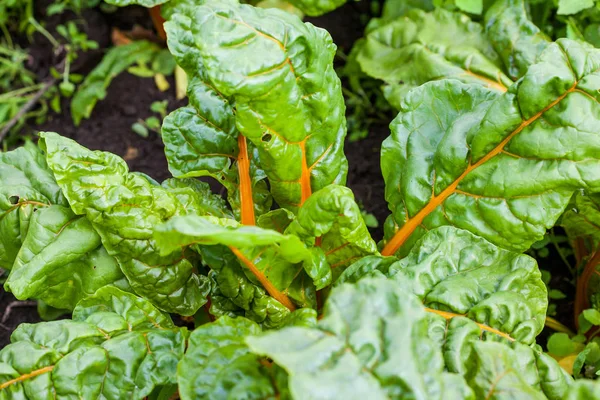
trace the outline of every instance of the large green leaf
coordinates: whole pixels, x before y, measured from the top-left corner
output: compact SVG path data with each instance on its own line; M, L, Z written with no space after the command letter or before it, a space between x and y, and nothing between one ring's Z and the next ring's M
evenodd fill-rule
M498 92L504 92L513 83L501 70L498 56L479 25L470 21L467 16L440 9L430 13L415 9L403 16L389 22L369 32L357 58L364 72L371 76L382 80L388 85L384 89L386 97L391 104L399 108L403 96L408 90L429 81L450 78L462 81L479 83Z
M185 350L186 329L175 328L169 318L143 300L114 288L106 288L97 293L98 304L94 305L94 298L87 300L83 309L76 307L74 314L76 319L33 324L22 324L12 334L10 344L0 351L0 399L28 399L73 398L92 399L99 398L116 400L126 398L141 399L150 394L154 388L176 383L176 367ZM90 308L97 308L95 312L89 312Z
M598 381L592 380L581 379L572 384L564 400L596 400L600 399L600 384Z
M316 269L312 266L320 261L320 257L307 248L298 237L291 235L284 235L276 231L257 227L240 225L233 220L189 215L189 216L173 218L163 225L156 227L154 236L162 254L169 254L190 245L204 246L209 245L225 246L236 255L248 278L256 285L262 285L270 295L291 309L287 295L301 306L312 306L315 302L315 289L311 280L303 271L311 272ZM318 280L320 275L312 277Z
M146 41L136 41L126 45L114 47L108 51L99 64L88 74L83 82L78 88L71 102L71 114L75 125L79 125L82 119L89 118L97 102L105 98L107 88L115 77L132 65L138 62L148 62L157 54L160 49L156 44ZM116 0L115 3L123 3L117 5L125 5L128 1L120 1ZM146 3L153 3L153 1L149 0Z
M368 255L378 254L377 247L370 235L362 217L360 209L356 203L352 191L348 188L336 185L331 185L313 194L303 205L300 209L297 218L286 228L285 233L297 236L310 245L315 245L316 238L320 238L320 247L325 253L327 262L334 271L335 277L339 276L343 269L354 261Z
M101 287L121 279L123 275L115 259L107 253L101 243L100 237L87 219L74 215L70 209L59 205L52 205L37 210L31 217L28 230L16 259L4 286L6 290L11 292L20 300L31 298L40 299L52 307L70 310L74 308L78 301L87 295L91 294Z
M261 9L228 1L215 1L173 16L166 25L170 50L180 55L178 62L192 76L197 75L234 105L236 126L258 149L261 167L268 177L272 194L280 206L294 210L315 191L332 183L344 183L348 164L343 155L343 141L345 134L344 108L340 82L333 69L332 63L335 47L326 31L302 23L297 17L275 9Z
M119 6L138 5L146 7L151 7L159 5L165 3L170 0L104 0L109 4Z
M393 281L381 279L363 280L354 285L347 284L334 289L325 307L325 313L316 328L292 327L246 339L253 352L268 356L288 372L291 395L298 399L329 399L333 398L362 399L414 398L418 399L453 398L473 398L471 391L459 376L444 372L444 363L441 351L435 342L428 337L427 317L422 307L412 295L402 290Z
M179 393L182 400L203 399L211 400L224 399L275 399L277 394L271 380L269 369L261 363L261 357L251 353L244 340L246 336L261 334L261 328L255 323L244 318L230 318L225 316L220 318L215 322L202 326L194 331L190 336L187 352L178 367L177 376L179 387Z
M437 313L447 319L465 316L478 323L485 333L512 339L531 344L544 327L545 314L548 303L547 292L535 260L528 256L504 250L466 231L450 227L441 227L426 233L403 260L393 262L393 258L374 259L368 257L350 266L336 283L355 282L363 277L384 275L405 283L411 292L415 294L432 313Z
M489 9L485 16L487 36L502 60L509 76L514 79L522 77L530 66L535 63L542 52L550 43L550 39L534 24L529 19L525 7L525 0L499 0Z
M391 124L392 134L382 145L382 170L386 184L386 197L397 226L387 230L386 245L381 254L406 253L416 239L430 229L443 225L453 225L470 231L502 247L521 252L542 237L562 213L575 189L583 188L593 192L600 190L600 137L597 133L598 97L600 70L600 51L582 43L562 39L548 47L540 57L540 62L531 67L525 76L506 93L499 96L480 85L467 85L454 80L428 83L412 91L404 100L400 114Z
M10 152L0 153L0 215L0 268L10 270L24 239L27 234L30 219L35 210L54 204L64 206L69 206L47 165L43 155L33 143L27 141L26 145Z
M100 236L104 246L116 259L135 292L149 299L163 310L188 315L193 314L205 303L210 284L208 278L194 271L194 265L187 253L180 251L160 256L152 235L154 228L174 215L183 215L189 212L202 213L198 206L207 200L212 207L216 202L209 197L205 199L198 197L196 207L184 204L179 199L181 195L180 190L170 190L154 184L139 174L129 173L125 161L113 154L89 150L70 140L53 133L41 133L41 145L46 149L48 162L74 213L86 216Z

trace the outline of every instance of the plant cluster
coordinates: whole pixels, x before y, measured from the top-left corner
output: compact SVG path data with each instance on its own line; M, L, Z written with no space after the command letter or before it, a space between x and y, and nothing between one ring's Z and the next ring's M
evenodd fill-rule
M586 42L564 38L553 42L529 20L522 1L496 0L480 23L447 8L405 8L406 13L373 21L356 59L365 73L384 80L386 96L399 111L380 153L390 215L385 225L385 237L378 245L370 235L352 191L345 186L348 164L343 151L346 128L344 98L333 64L336 48L327 32L281 10L242 5L233 0L173 0L163 5L169 51L187 75L189 104L167 115L160 129L172 178L160 183L143 174L129 171L125 161L113 154L88 149L54 132L41 132L39 141L0 155L0 267L11 271L4 286L19 299L36 298L54 312L72 311L73 319L20 325L0 354L0 398L271 399L600 399L600 386L591 379L600 365L600 348L593 336L600 321L594 272L598 263L600 184L600 51ZM556 224L563 226L582 272L578 279L581 313L578 336L553 336L550 356L535 341L547 322L548 289L535 259L525 254ZM223 184L227 199L215 194L197 177L209 177ZM176 326L168 313L195 318L195 330Z

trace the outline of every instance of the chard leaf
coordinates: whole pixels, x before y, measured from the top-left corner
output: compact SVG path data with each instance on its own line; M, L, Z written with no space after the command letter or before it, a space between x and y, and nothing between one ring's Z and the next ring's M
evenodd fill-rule
M115 259L102 247L100 237L87 219L76 215L68 208L57 205L39 208L32 216L27 233L4 287L21 300L32 298L38 299L55 308L72 310L80 299L95 292L99 288L121 279L123 275Z
M487 336L496 336L529 344L534 343L536 337L543 329L547 304L547 292L535 260L531 257L502 249L466 231L450 227L440 227L425 234L404 259L391 263L392 258L384 258L374 262L373 257L362 260L349 267L336 283L355 282L365 276L380 276L393 277L419 298L429 311L449 320L463 315L479 324L479 329Z
M513 79L521 78L526 73L528 68L535 63L542 52L550 43L550 39L534 24L529 19L525 7L524 0L499 0L486 12L485 19L487 36L502 60L509 76Z
M352 191L348 188L336 185L331 185L313 194L303 205L299 210L297 218L288 226L285 233L297 236L310 245L315 245L315 238L320 238L320 248L325 252L327 263L335 272L335 277L339 276L343 269L354 261L368 255L378 254L377 247L370 235L361 214L360 209L356 203Z
M259 334L262 330L257 324L244 318L232 318L225 316L216 321L202 326L193 331L190 337L187 351L178 367L177 376L181 400L202 399L210 400L239 398L250 399L276 399L276 390L273 386L268 368L261 363L261 357L252 353L244 341L246 336Z
M569 207L563 215L561 219L561 224L564 228L568 236L571 240L582 239L589 243L590 249L596 249L600 244L600 194L591 194L583 192L579 192L575 194L572 202Z
M313 17L319 16L327 13L343 5L347 0L288 0L293 6L297 8L301 11L306 15Z
M122 7L132 5L138 5L150 8L167 2L170 0L105 0L106 3Z
M106 90L114 78L132 65L138 62L148 62L161 50L156 44L146 41L135 41L131 43L123 46L113 47L106 53L99 64L88 74L83 82L77 89L71 102L71 113L75 126L79 125L82 119L89 118L97 102L106 97ZM120 0L123 4L128 1Z
M51 172L41 151L32 143L28 142L26 145L10 152L0 153L0 214L0 268L10 270L27 234L30 219L36 209L54 204L67 207L68 204Z
M235 3L218 1L183 11L187 14L175 14L166 25L169 38L169 46L173 52L182 54L179 63L192 76L197 75L234 105L236 127L257 148L261 167L268 177L273 197L281 207L296 210L312 193L332 183L344 183L348 164L343 154L343 141L345 134L344 107L340 84L332 65L335 48L327 32L308 24L304 24L295 16L273 9L261 9Z
M523 251L542 238L546 230L551 227L566 207L573 192L580 188L594 192L600 190L599 160L600 146L596 133L596 123L600 51L582 43L562 39L548 47L540 57L540 62L530 67L526 75L506 93L500 96L479 85L466 85L454 80L428 83L412 91L404 100L401 112L391 125L392 136L384 141L382 148L382 169L386 183L386 196L397 227L395 232L388 232L382 255L405 254L413 243L429 229L444 225L451 225L468 230L502 247L519 252Z
M403 290L393 281L379 278L363 280L354 285L347 284L334 288L325 306L325 314L315 327L291 327L245 339L253 352L268 356L289 373L289 388L293 398L314 399L328 399L333 398L356 399L420 398L434 399L451 398L474 399L471 390L460 376L444 372L444 363L441 351L436 343L427 336L427 315L415 297Z
M574 382L570 387L565 400L581 400L596 399L600 398L600 382L593 380L581 379Z
M176 217L156 228L154 236L162 254L169 254L190 245L204 246L209 245L217 245L224 246L235 255L250 281L256 285L260 285L274 298L291 310L296 307L290 302L290 298L302 306L312 306L315 302L314 286L304 271L310 272L321 269L312 266L320 261L319 254L315 255L295 236L281 234L275 231L252 226L243 226L230 219L220 219L190 215L183 217ZM322 277L317 275L312 278L317 280Z
M176 383L176 367L185 350L186 330L174 327L170 324L165 324L159 329L148 329L159 314L165 322L170 320L147 302L131 294L111 288L100 293L99 298L107 296L116 307L106 307L107 303L104 299L97 305L98 311L90 314L75 308L76 320L64 320L34 324L22 324L12 334L10 344L0 351L0 397L31 399L70 398L141 399L150 394L154 388ZM141 315L141 309L150 313L146 318ZM86 307L93 307L93 300L88 300Z
M48 163L69 202L74 214L85 215L99 235L106 250L115 257L135 292L149 299L161 309L186 315L192 315L205 303L210 284L208 278L194 272L194 265L186 253L180 251L159 256L156 242L152 237L154 227L176 215L183 215L188 212L199 212L198 206L190 207L181 203L177 197L181 195L179 190L171 191L155 184L138 174L130 173L124 160L110 153L89 150L52 132L41 133L41 144L47 153ZM197 204L214 204L214 198L198 199Z
M394 107L400 108L401 100L407 91L428 81L450 78L469 83L479 83L499 93L505 92L512 82L502 71L499 58L478 24L470 21L468 17L459 13L454 13L441 9L429 13L421 10L414 10L369 32L357 58L364 72L373 77L383 80L387 85L384 89L387 98Z

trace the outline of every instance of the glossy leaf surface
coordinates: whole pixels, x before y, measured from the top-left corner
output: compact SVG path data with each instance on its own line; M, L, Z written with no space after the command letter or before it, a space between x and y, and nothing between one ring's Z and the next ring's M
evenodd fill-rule
M600 51L578 42L563 39L549 47L540 57L540 62L531 67L525 76L506 93L499 96L479 85L467 85L451 80L428 83L413 91L406 97L400 115L391 123L392 135L382 146L382 170L386 184L386 196L396 224L395 232L388 231L387 244L381 254L405 253L426 230L443 225L451 225L468 230L502 247L516 251L523 251L542 237L562 213L575 189L600 190L600 141L595 128L600 109L597 100L599 84Z
M154 227L173 216L202 212L196 207L188 208L180 202L175 193L154 184L139 174L129 173L125 161L113 154L89 150L70 140L53 133L42 133L42 143L47 152L48 162L72 209L77 215L85 215L100 236L104 246L116 259L135 292L149 299L162 309L186 315L192 314L205 303L209 287L208 278L194 272L194 265L182 251L160 256L152 235ZM198 197L197 204L202 204L204 200Z
M88 398L120 399L124 398L141 399L150 394L155 387L176 383L176 367L185 350L186 331L173 326L169 318L143 300L114 288L109 288L96 293L101 302L95 306L90 298L83 309L75 308L75 319L33 324L22 324L11 336L12 343L0 351L0 398L11 399ZM88 312L93 307L97 308L97 312Z

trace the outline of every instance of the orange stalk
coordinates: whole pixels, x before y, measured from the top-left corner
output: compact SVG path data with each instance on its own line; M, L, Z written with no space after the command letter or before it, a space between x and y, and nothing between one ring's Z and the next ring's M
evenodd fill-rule
M236 256L256 277L265 289L268 292L270 296L274 298L286 307L291 311L294 311L296 308L287 295L279 291L254 264L251 260L250 260L236 248L230 245L229 248Z
M483 331L485 331L493 333L511 341L516 341L511 336L494 328L488 326L483 324L477 323L478 327ZM428 308L426 306L425 311L429 312L434 313L443 317L447 320L450 320L455 317L464 316L464 315Z
M579 327L578 317L585 309L589 308L588 289L588 285L591 277L595 272L597 267L600 262L600 249L599 247L587 262L581 275L577 278L575 302L574 303L574 317L576 326Z
M402 226L385 246L381 253L384 256L390 256L396 253L399 249L426 217L445 201L450 195L454 194L462 180L471 172L488 161L492 158L501 153L504 148L511 139L536 120L547 111L564 99L567 95L576 89L577 81L572 87L542 110L530 118L524 121L512 132L487 154L474 164L469 163L469 165L461 175L440 193L432 197L428 204L412 217Z
M42 368L20 376L19 377L5 382L1 384L0 385L0 390L2 390L16 383L18 383L52 371L54 368L54 366L48 366Z
M307 165L305 144L305 140L299 143L302 154L301 167L301 176L300 180L301 188L301 201L300 206L311 196L312 192L310 180L310 171Z
M239 155L238 153L238 165L240 198L241 216L241 223L244 225L255 225L255 218L252 191L252 183L250 177L250 161L248 155L246 137L239 133L238 138Z
M166 33L163 25L165 21L161 14L160 5L158 5L149 9L149 12L154 25L157 31L158 36L163 40L166 40Z

